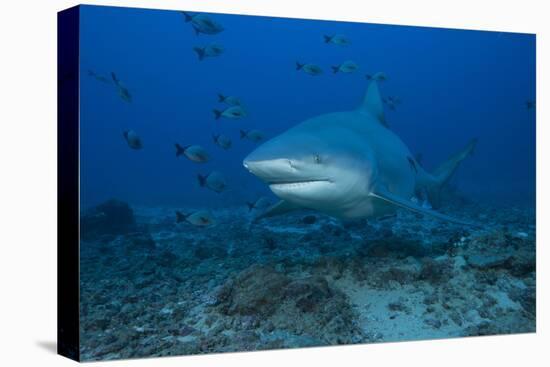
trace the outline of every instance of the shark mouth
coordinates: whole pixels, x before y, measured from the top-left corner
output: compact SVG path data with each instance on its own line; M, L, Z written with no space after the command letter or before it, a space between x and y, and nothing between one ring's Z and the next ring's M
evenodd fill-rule
M308 180L288 181L284 181L268 182L268 184L271 189L288 190L306 188L316 185L327 183L332 183L332 181L325 179L316 179L312 180Z

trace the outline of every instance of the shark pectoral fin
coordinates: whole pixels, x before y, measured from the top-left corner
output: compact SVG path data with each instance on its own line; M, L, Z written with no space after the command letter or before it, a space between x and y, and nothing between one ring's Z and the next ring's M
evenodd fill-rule
M266 209L266 210L257 216L252 220L255 222L264 218L276 216L288 213L295 210L302 209L302 207L296 205L284 200L280 200L280 201Z
M371 195L369 196L377 198L389 203L400 207L406 209L441 220L458 224L470 226L480 226L474 223L461 220L438 212L427 208L422 207L409 200L400 197L396 195L391 193L387 190L383 188L379 188L369 194Z

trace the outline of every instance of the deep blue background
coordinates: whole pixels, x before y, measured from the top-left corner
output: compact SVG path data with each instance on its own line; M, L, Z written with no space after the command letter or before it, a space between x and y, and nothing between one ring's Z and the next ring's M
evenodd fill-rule
M535 112L525 108L525 100L535 98L535 35L260 17L212 14L212 18L224 26L225 31L217 35L197 35L179 12L105 7L81 6L81 201L83 208L114 197L136 204L178 206L187 205L221 207L242 204L270 191L242 167L242 158L256 146L252 142L239 140L239 128L257 128L273 136L309 117L328 112L355 108L361 100L367 85L365 74L384 71L390 79L380 85L383 95L398 95L403 102L396 111L386 111L387 120L412 151L422 153L426 167L432 168L462 147L474 136L480 139L475 155L466 161L455 178L456 185L472 197L533 202L535 189ZM219 92L241 97L250 115L239 121L213 118L212 109L224 107L216 102ZM220 194L197 187L196 174L220 169L226 176L230 190ZM203 145L213 157L209 163L199 164L175 156L174 142ZM107 77L113 70L132 93L133 103L126 103L118 95L114 86L102 83L87 75L88 68ZM225 54L199 62L192 46L219 43L226 48ZM126 129L134 129L145 143L140 152L129 149L121 134ZM316 78L294 69L296 60L319 64L326 72ZM357 74L333 74L329 66L353 59L361 68ZM212 143L212 132L223 132L233 139L233 148L225 152ZM323 34L345 34L353 43L345 48L323 43Z

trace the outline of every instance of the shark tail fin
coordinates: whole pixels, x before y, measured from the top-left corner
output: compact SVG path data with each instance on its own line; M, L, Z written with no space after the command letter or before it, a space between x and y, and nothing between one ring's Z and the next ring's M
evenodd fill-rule
M305 64L301 64L300 62L296 61L296 70L301 70Z
M462 161L469 156L473 154L474 149L477 144L477 139L472 139L465 147L453 155L433 171L432 175L434 180L432 185L428 189L427 191L430 203L435 207L439 206L439 198L441 189L450 179Z

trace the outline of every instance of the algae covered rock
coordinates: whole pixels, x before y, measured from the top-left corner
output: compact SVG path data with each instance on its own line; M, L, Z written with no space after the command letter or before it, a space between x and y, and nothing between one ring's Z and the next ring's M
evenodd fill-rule
M467 263L471 266L480 270L487 270L496 268L506 270L515 276L526 276L535 271L536 261L536 256L535 241L521 238L516 238L501 230L497 230L485 235L478 236L473 240L466 256Z
M352 343L357 342L363 338L362 332L356 324L356 315L348 301L347 296L339 290L332 287L323 276L308 276L296 279L277 271L272 267L264 265L253 265L225 283L218 292L216 310L226 316L256 317L269 332L284 332L320 341L318 345Z
M285 286L289 283L289 279L284 275L275 271L272 267L263 265L254 265L241 273L236 277L225 284L220 290L217 297L220 304L222 313L228 315L257 315L268 316L272 314L282 299Z
M285 299L292 299L295 303L296 307L303 312L312 312L316 311L326 303L326 301L332 297L332 291L329 287L328 283L325 278L318 276L297 280L290 283L288 285L285 289Z
M421 280L427 281L433 284L438 284L447 282L452 276L452 263L447 260L437 260L430 258L424 258L422 261L422 266L418 278Z

